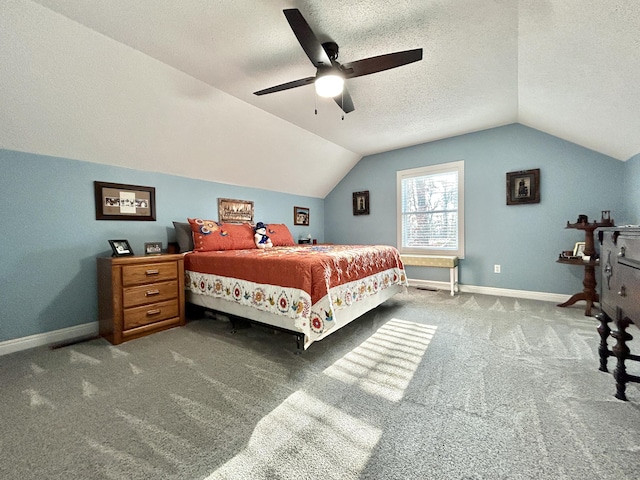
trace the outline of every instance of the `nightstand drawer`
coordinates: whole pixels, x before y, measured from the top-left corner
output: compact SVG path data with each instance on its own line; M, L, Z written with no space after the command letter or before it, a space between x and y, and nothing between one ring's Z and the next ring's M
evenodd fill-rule
M176 279L178 270L176 262L159 262L151 264L131 265L123 265L122 272L123 285L126 286L140 284L147 284L151 282L157 282Z
M128 308L141 305L169 300L178 297L178 283L176 279L172 281L155 283L124 288L123 291L123 307Z
M178 317L180 312L178 299L143 306L126 309L124 312L124 330L129 329L149 324L174 317Z

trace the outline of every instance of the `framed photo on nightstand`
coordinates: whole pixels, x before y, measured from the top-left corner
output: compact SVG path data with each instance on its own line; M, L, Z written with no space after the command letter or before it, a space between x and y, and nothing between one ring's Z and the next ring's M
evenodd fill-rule
M145 255L158 255L162 254L162 242L147 242L143 245L145 246Z
M128 240L109 240L109 244L110 244L113 252L112 256L116 257L129 256L133 256L134 254L132 249L129 244Z

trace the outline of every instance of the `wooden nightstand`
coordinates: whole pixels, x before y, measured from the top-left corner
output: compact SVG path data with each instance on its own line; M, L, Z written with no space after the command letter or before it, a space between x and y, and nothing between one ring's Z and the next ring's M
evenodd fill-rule
M177 326L185 325L184 276L184 261L181 253L155 256L138 256L102 258L97 258L99 313L99 330L101 335L114 345L136 338Z

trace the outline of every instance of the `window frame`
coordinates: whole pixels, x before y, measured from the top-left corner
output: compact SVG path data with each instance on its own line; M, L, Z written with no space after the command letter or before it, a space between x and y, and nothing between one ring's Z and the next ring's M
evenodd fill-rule
M457 256L462 259L465 253L464 242L464 160L441 164L431 165L415 168L397 171L397 247L401 254L412 254ZM458 247L456 250L431 248L425 247L404 247L402 238L403 226L402 197L402 182L404 179L453 172L457 172L458 178Z

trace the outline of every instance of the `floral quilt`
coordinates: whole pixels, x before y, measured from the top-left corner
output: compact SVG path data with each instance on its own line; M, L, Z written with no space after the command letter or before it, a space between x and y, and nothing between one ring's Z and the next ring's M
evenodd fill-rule
M370 246L338 245L305 245L301 246L203 252L193 252L185 255L185 287L195 293L215 297L292 319L292 330L304 332L310 342L335 328L340 311L393 285L406 285L406 277L399 253L394 247L380 245Z

